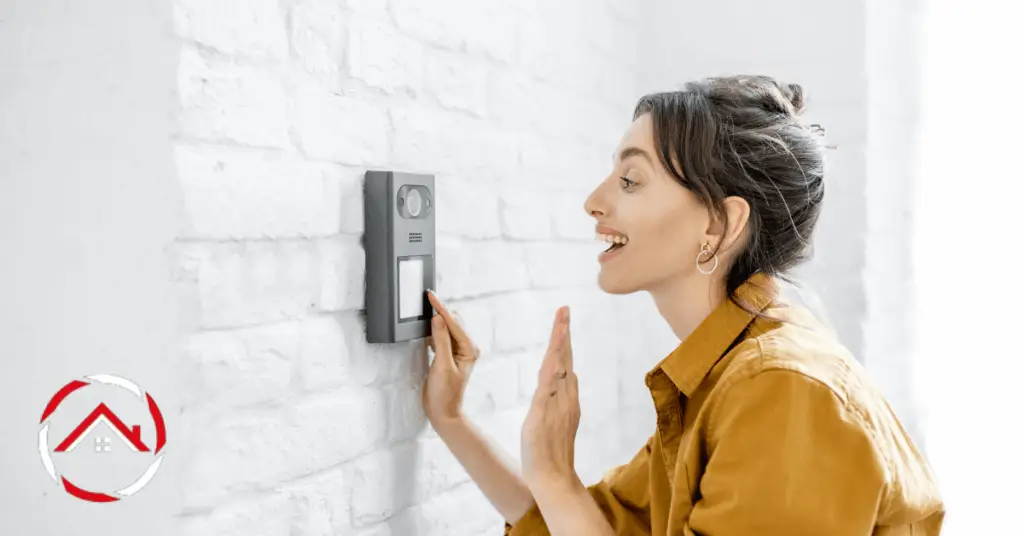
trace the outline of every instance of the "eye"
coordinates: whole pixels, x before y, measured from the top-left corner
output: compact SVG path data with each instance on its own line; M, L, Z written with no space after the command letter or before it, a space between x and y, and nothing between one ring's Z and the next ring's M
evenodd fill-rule
M637 183L625 177L620 177L620 179L624 184L626 188L628 188L636 185Z

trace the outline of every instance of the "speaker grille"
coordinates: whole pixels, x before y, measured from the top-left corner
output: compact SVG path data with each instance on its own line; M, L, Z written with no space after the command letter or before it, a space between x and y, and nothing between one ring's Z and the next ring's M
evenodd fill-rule
M412 232L410 233L409 234L409 243L421 243L422 241L422 233L416 232Z

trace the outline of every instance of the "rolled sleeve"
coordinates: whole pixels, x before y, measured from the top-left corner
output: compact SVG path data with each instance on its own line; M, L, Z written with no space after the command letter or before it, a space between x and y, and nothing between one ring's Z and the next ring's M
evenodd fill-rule
M536 504L535 504L513 525L506 522L504 536L549 536L549 532Z
M505 521L505 536L521 536L525 535L532 536L536 536L549 535L548 526L544 524L544 518L541 517L541 513L536 504L531 506L515 524L513 525Z
M650 536L649 504L650 452L651 440L629 462L606 472L601 481L588 487L588 491L612 526L618 536ZM522 517L513 524L505 523L504 536L551 536L536 503Z
M868 427L831 388L815 379L791 370L769 370L740 381L730 387L711 416L711 452L700 486L700 498L694 506L685 535L733 536L755 534L766 536L828 535L847 536L871 534L885 482L885 470Z

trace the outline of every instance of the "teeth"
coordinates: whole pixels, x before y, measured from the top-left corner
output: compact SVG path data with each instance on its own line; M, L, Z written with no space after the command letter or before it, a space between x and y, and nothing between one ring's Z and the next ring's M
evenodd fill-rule
M604 242L625 245L628 243L628 238L623 236L602 234L596 234L596 240Z

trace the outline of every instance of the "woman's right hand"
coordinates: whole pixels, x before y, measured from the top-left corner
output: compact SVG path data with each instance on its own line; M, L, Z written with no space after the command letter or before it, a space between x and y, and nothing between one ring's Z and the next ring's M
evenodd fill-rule
M428 291L428 300L437 314L433 316L429 341L434 354L423 388L422 400L428 419L440 438L483 493L508 522L520 519L534 502L531 491L521 475L515 459L503 451L500 446L462 415L463 396L473 367L480 354L479 349L473 344L458 318L447 309L433 293Z
M462 417L462 407L463 395L473 367L480 353L461 324L440 301L433 292L428 291L428 300L437 313L432 318L429 344L434 353L434 359L428 370L423 392L422 401L426 415L436 430L446 424L459 421Z

